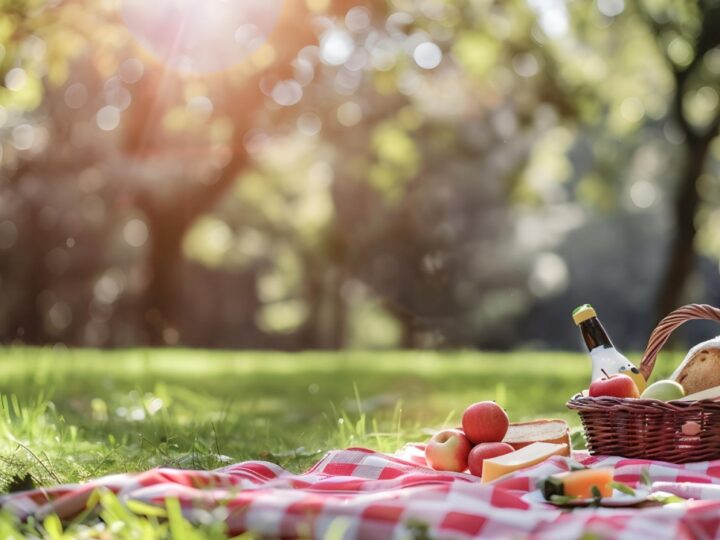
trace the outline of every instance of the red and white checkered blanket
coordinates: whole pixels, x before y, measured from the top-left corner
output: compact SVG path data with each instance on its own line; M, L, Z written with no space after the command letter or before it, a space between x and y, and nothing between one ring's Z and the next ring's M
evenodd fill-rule
M590 467L614 466L616 480L637 486L643 469L647 469L656 488L695 500L658 507L638 508L579 508L570 512L529 500L537 478L569 469L570 460L559 456L486 485L469 474L435 472L425 466L422 446L411 444L393 456L364 449L333 450L308 471L295 475L272 463L257 461L244 462L212 471L157 469L142 473L109 476L83 484L28 491L0 497L0 506L22 518L55 513L68 520L85 510L91 492L102 487L115 492L122 501L138 501L161 506L168 497L180 500L186 518L197 521L200 515L219 508L232 535L251 530L262 537L277 538L297 537L359 539L414 538L421 531L431 538L465 539L470 538L514 538L551 539L578 538L588 533L604 539L720 539L720 461L679 465L613 457L593 457L577 452L574 459Z

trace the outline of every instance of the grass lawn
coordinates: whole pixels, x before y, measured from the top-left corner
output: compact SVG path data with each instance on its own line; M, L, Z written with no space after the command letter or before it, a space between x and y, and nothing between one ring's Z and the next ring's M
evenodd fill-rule
M579 427L577 417L563 406L568 397L586 386L591 365L585 354L520 352L510 354L405 352L298 353L215 352L188 350L146 350L112 351L8 348L0 350L0 393L2 397L0 452L0 488L4 492L17 488L23 481L43 485L82 481L109 473L143 470L160 465L184 468L214 468L227 463L257 458L273 461L297 472L305 468L330 448L357 446L393 451L406 442L427 439L426 429L458 424L463 408L474 401L494 399L506 408L512 421L541 417L562 417ZM661 359L657 370L666 375L681 358Z

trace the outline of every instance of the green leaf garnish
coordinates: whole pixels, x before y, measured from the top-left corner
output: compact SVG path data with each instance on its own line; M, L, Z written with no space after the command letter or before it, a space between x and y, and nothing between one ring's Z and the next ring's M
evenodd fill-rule
M602 497L600 490L597 485L593 485L592 487L591 485L591 491L593 498L594 503L598 503L601 501Z
M658 502L664 505L674 503L679 503L686 502L686 499L675 495L663 492L657 492L648 496L648 500Z
M609 485L614 489L624 494L632 496L636 496L635 490L626 484L619 482L611 482Z
M650 476L648 468L643 468L641 471L640 475L642 484L648 487L652 486L652 480Z
M575 498L574 497L559 495L552 495L550 501L555 504L560 505L566 505L575 500Z

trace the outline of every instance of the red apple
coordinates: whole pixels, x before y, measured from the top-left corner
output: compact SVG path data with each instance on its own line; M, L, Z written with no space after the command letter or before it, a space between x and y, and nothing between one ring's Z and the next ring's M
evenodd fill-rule
M426 447L425 454L427 463L435 470L446 471L462 472L466 470L468 465L468 456L472 447L470 442L462 431L455 429L447 429L434 434Z
M490 401L484 401L470 405L465 411L462 418L462 426L466 436L472 443L477 444L488 442L501 442L503 439L508 429L509 421L507 414L501 407L494 402Z
M638 398L640 395L637 385L628 375L620 374L613 374L607 377L599 379L592 382L589 388L589 393L590 397L601 397Z
M489 443L482 443L474 447L470 452L468 459L468 463L471 474L478 476L482 476L482 466L484 460L513 452L514 448L509 444L501 442L491 442Z

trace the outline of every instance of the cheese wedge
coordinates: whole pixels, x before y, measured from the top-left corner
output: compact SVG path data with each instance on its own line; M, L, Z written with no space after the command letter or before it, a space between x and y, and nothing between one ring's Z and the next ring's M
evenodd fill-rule
M513 452L496 457L484 460L482 468L482 483L489 483L507 474L539 463L555 455L567 455L568 449L568 444L558 444L542 442L537 442Z

